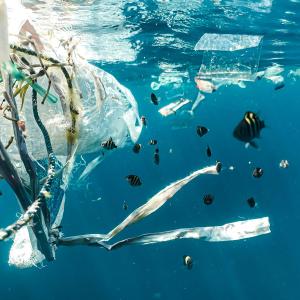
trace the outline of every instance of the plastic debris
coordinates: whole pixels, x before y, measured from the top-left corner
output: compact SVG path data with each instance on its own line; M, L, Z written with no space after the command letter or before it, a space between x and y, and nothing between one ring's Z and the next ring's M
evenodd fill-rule
M189 111L192 115L193 114L195 110L199 105L205 98L205 97L199 90L197 97L192 106L191 110Z
M203 80L197 77L195 77L195 81L198 89L203 92L207 93L211 93L217 90L217 89L214 85L213 83L209 82L210 81Z
M194 49L196 50L209 51L234 51L257 47L260 45L263 36L253 35L249 35L227 34L215 34L205 33L200 39L197 43Z
M200 79L211 79L209 80L218 79L224 79L228 80L231 79L249 81L254 81L256 78L256 74L259 63L261 43L263 36L255 35L220 34L215 34L205 33L197 43L194 49L203 51L203 57L201 66L199 72Z
M171 103L166 106L165 106L159 110L159 113L165 117L171 115L171 114L175 114L177 110L178 110L185 105L191 102L190 100L181 98L183 99L181 99L179 100Z
M285 168L284 169L289 167L289 163L288 160L281 160L279 164L280 169L281 168Z
M271 233L269 219L267 216L262 218L245 220L225 224L220 226L200 227L178 229L162 232L146 234L126 239L111 245L101 241L101 235L90 235L86 236L84 235L76 237L62 238L59 243L66 246L72 245L91 245L105 248L108 250L116 250L124 246L135 244L145 245L170 241L178 239L200 239L209 242L219 242L241 240Z

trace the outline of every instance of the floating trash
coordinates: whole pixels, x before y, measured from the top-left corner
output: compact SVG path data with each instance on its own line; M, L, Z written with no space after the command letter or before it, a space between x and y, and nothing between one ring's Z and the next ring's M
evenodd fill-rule
M192 115L193 114L195 110L199 105L205 98L205 97L199 90L197 97L192 106L191 110L189 111Z
M196 44L194 49L197 51L203 51L203 60L199 71L199 75L203 80L224 79L230 79L248 81L254 81L256 78L256 74L259 62L261 48L261 44L263 36L253 35L225 34L217 34L205 33Z
M168 116L172 114L174 114L182 107L187 104L191 102L190 100L186 99L180 99L180 100L173 102L165 106L159 110L159 113L164 116Z
M289 167L289 163L288 160L281 160L279 164L280 169L281 168L285 168L284 169Z

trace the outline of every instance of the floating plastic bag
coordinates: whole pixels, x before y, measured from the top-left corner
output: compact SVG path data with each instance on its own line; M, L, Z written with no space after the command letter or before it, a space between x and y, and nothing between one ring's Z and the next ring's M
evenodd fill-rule
M254 81L256 72L259 64L262 36L252 35L220 34L215 34L205 33L196 44L195 49L203 51L203 58L199 73L201 79L232 79L239 80Z

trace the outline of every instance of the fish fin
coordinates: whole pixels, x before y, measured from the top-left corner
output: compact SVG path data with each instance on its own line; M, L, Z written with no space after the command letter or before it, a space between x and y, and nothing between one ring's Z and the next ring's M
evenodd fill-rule
M251 141L250 140L249 145L250 145L256 149L258 149L259 148L257 144L255 143L257 142Z

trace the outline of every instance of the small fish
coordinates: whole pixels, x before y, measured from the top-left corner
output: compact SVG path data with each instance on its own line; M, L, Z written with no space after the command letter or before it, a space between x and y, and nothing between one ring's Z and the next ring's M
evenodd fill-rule
M254 208L256 206L256 202L254 198L252 197L248 199L247 198L247 202L249 206L249 207Z
M201 137L208 133L208 129L206 127L202 126L197 126L196 130L197 134Z
M157 140L153 139L151 139L148 144L151 145L157 145Z
M132 149L134 153L138 154L140 151L142 147L142 145L140 144L136 144L132 147L134 148Z
M111 150L118 147L116 145L113 141L111 136L107 141L102 143L101 146L106 149L109 150Z
M3 194L1 190L0 192L0 196L4 195Z
M129 175L125 177L130 185L133 186L138 186L142 185L142 183L140 179L137 175Z
M159 104L157 96L153 93L151 93L151 100L154 105L158 105Z
M209 194L206 195L205 194L203 198L204 204L209 205L211 205L213 203L214 197L213 195Z
M262 177L262 176L264 172L262 168L258 167L256 167L253 171L252 175L254 176L252 177L258 178Z
M217 173L220 173L222 169L222 163L219 161L217 161L216 164L216 169Z
M193 266L193 262L191 257L187 255L183 256L183 265L187 267L188 270L191 270Z
M212 153L210 147L207 145L206 153L208 157L211 157Z
M157 165L159 165L160 162L159 149L155 149L154 158L154 163Z
M128 205L126 201L124 199L123 204L123 209L126 210L128 209Z
M254 113L249 111L245 113L244 117L239 123L234 130L233 135L235 138L246 143L249 143L252 147L257 148L258 148L257 144L253 141L254 138L258 138L260 137L260 133L263 128L265 128L265 123Z
M279 83L281 84L277 84L274 89L274 90L278 90L284 88L285 86L285 84L283 83Z
M279 162L279 167L282 168L288 168L289 167L289 163L288 160L281 160L280 164Z
M147 125L147 121L145 116L142 116L141 119L142 125L146 127Z

